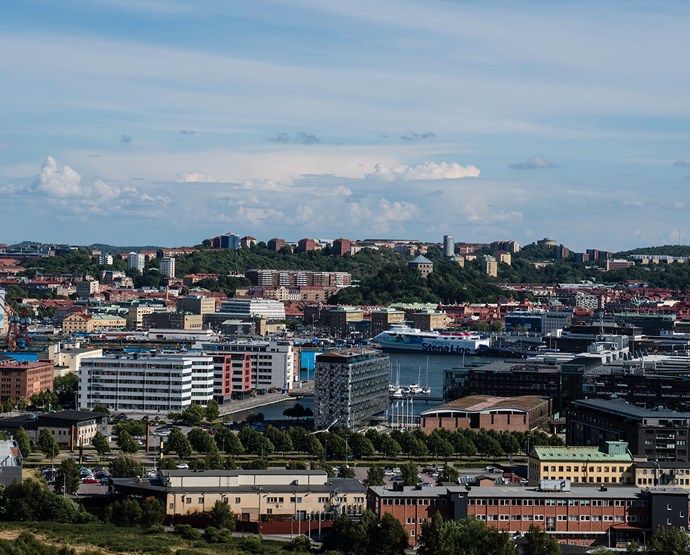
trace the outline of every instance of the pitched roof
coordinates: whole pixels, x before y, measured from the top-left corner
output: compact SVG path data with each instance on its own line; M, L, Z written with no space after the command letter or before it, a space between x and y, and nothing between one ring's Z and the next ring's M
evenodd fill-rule
M407 263L409 264L433 264L433 262L421 254L412 260Z

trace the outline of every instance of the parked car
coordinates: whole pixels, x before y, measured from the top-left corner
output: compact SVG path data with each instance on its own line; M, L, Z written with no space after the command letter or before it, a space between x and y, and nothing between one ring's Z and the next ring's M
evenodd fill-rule
M98 479L91 477L86 477L81 480L82 483L87 484L96 484L100 483Z

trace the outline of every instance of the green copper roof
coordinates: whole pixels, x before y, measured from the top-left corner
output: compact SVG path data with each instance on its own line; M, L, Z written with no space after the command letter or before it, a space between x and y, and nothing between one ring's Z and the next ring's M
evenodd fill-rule
M534 457L541 461L574 461L585 462L589 461L596 462L631 462L634 460L629 452L622 453L610 454L595 447L558 447L542 446L540 447L534 447L532 452Z

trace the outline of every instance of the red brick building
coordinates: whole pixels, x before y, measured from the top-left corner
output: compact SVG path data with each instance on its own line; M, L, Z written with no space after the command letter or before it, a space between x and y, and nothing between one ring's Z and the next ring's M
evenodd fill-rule
M345 256L346 254L350 254L351 250L352 242L347 239L339 238L333 241L333 254L336 256Z
M422 413L420 426L423 431L428 432L441 428L450 430L463 429L483 429L501 431L516 431L523 432L539 428L548 431L548 425L551 415L551 400L537 396L501 397L474 395L458 399L426 411Z
M410 544L414 547L421 533L422 525L430 520L434 513L439 512L445 519L454 518L447 486L411 488L399 486L394 489L385 489L381 487L370 487L367 493L367 507L380 519L386 514L390 514L403 524L408 533Z
M583 546L601 545L624 546L632 539L642 544L657 527L688 528L688 492L679 489L622 487L571 487L567 480L559 483L544 483L540 489L511 485L469 487L463 486L447 486L387 489L383 487L370 487L367 496L368 507L379 518L392 513L408 530L410 544L415 545L421 532L421 526L438 510L445 518L460 519L472 516L492 527L513 534L526 533L531 525L536 525L564 544Z
M16 402L21 399L29 402L31 396L40 392L53 390L54 367L52 362L39 362L17 361L13 359L0 359L0 403L10 399Z
M318 246L316 241L312 239L304 238L300 240L299 239L297 247L295 250L296 253L303 253L311 251L317 250Z

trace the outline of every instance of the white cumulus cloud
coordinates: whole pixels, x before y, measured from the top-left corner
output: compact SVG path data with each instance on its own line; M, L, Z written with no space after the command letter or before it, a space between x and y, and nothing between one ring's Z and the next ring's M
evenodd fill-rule
M455 179L469 177L478 177L480 174L480 169L473 165L463 166L453 162L451 163L429 161L415 166L411 166L400 164L389 167L381 163L375 164L374 172L366 174L366 179L371 179L388 182L399 181L410 181Z
M57 162L52 156L48 156L45 162L42 166L41 172L33 182L33 188L35 191L42 192L50 196L65 198L81 195L82 191L81 184L81 176L69 166L65 164L61 169Z
M183 173L178 173L176 180L177 182L188 183L209 183L222 182L222 180L212 176L197 172L187 172Z

